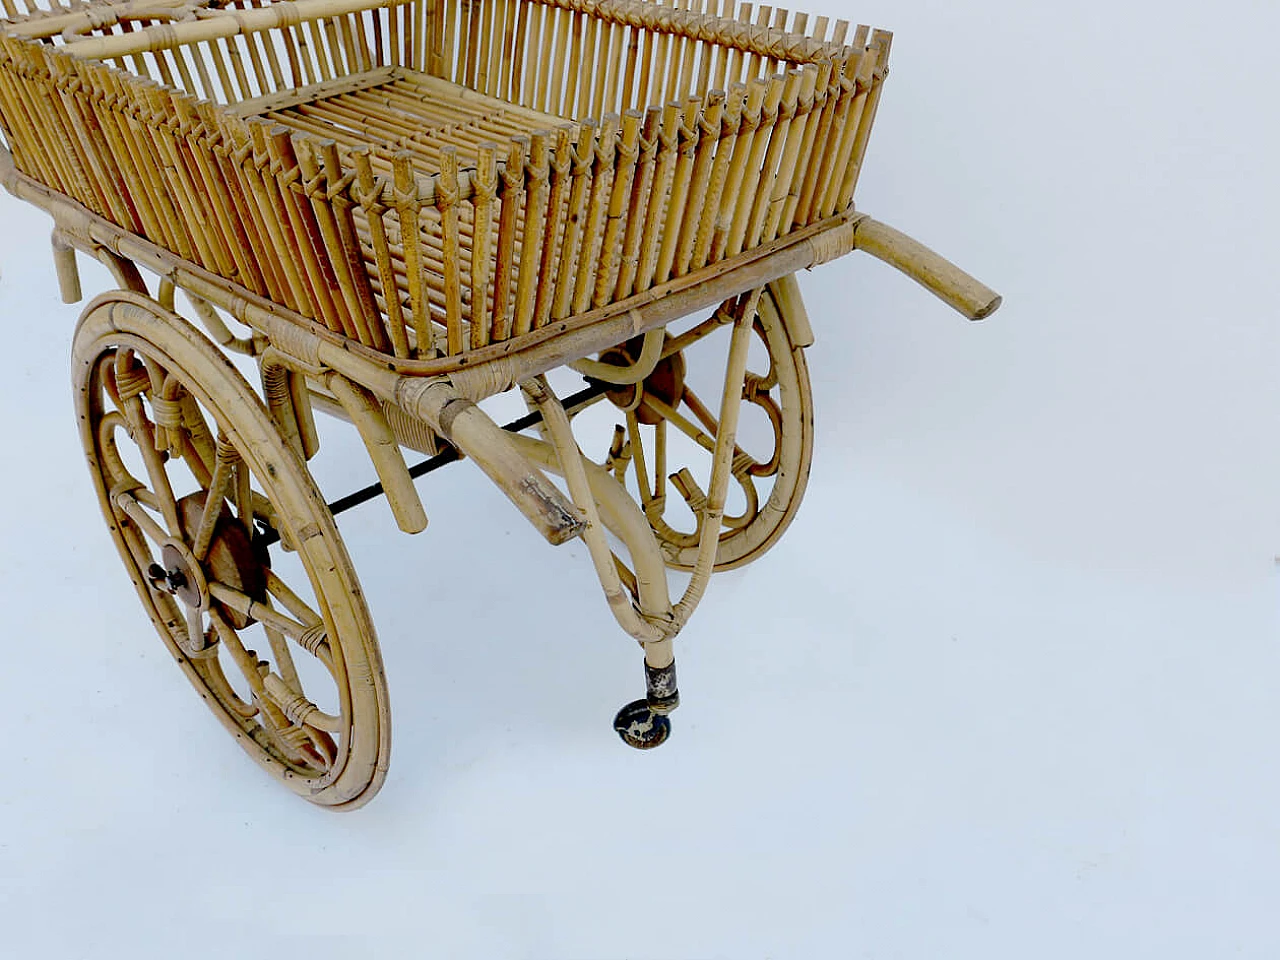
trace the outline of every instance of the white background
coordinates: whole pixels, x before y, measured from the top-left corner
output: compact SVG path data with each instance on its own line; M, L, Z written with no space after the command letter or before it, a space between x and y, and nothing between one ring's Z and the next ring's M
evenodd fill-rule
M971 326L890 269L858 255L801 278L819 339L810 354L818 417L817 454L807 504L782 545L752 568L720 577L681 642L682 705L671 744L648 755L624 749L608 725L615 708L639 693L639 658L608 618L581 544L551 551L467 464L423 485L433 529L419 540L397 536L383 507L366 508L343 526L379 623L396 718L393 771L379 799L344 817L312 809L267 780L205 711L160 647L119 567L81 459L69 397L68 346L78 308L59 306L42 213L0 198L0 311L5 327L0 532L0 954L36 957L262 956L281 948L318 956L540 958L1273 958L1280 954L1280 634L1277 623L1280 526L1277 128L1274 2L1174 3L810 2L809 7L895 29L894 61L859 194L860 207L931 244L1003 292L1007 306L988 322ZM369 476L352 432L327 435L330 496Z

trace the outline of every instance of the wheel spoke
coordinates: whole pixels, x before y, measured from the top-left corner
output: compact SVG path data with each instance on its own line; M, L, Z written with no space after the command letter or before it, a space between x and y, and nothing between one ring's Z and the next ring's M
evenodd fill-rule
M301 693L302 688L293 658L284 635L278 630L264 624L264 630L267 636L277 665L284 682L295 692Z
M219 455L216 459L214 470L206 495L202 513L192 543L191 550L197 561L203 562L206 558L218 518L222 513L225 498L231 484L233 468L226 457Z
M243 615L259 621L265 626L278 631L300 643L310 628L287 616L278 612L268 604L255 600L239 590L219 581L210 581L208 585L211 597Z
M322 617L306 603L271 569L266 568L267 590L274 597L296 618L311 627L322 623Z
M168 534L142 505L136 495L136 491L123 491L115 495L115 503L119 508L157 547L162 546L170 538Z
M235 495L237 515L252 537L255 531L253 520L255 514L254 497L251 485L251 474L245 462L241 460L234 465L235 481Z
M212 609L210 613L210 619L219 640L228 651L247 682L256 699L264 696L263 679L258 667L258 660L243 645L236 631L218 610Z
M197 608L189 606L186 610L186 629L188 641L187 649L191 652L200 651L206 647L206 638L202 612Z

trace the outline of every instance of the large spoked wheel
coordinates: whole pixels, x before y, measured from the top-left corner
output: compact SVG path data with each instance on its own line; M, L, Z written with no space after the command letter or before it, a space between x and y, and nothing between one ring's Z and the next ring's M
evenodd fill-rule
M697 558L702 510L716 435L732 313L728 305L714 316L682 331L668 329L662 358L641 384L617 386L606 394L627 421L617 427L607 466L633 489L655 533L668 567L691 571ZM795 346L797 330L807 330L807 321L796 315L804 310L792 280L786 286L769 286L761 297L744 389L742 411L730 483L729 504L720 533L715 571L740 567L760 557L778 541L797 513L807 484L813 448L812 392L802 346ZM640 362L644 348L639 338L602 356L601 361L618 365Z
M74 341L73 375L82 440L108 525L139 596L168 649L207 704L245 750L274 777L308 801L331 808L354 808L373 798L385 778L391 738L384 672L370 616L337 527L300 457L283 440L264 407L237 370L194 327L143 296L117 292L94 300L82 316Z

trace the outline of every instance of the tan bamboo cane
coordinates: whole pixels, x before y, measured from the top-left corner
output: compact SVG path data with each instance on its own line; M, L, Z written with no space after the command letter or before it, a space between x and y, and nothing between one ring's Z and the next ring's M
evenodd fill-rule
M311 145L317 152L326 180L326 198L331 206L331 214L338 231L340 248L343 253L341 271L344 290L349 286L351 297L350 308L362 341L384 352L389 346L380 315L374 302L368 272L364 264L360 240L355 227L351 196L356 176L355 172L344 169L335 143L331 140L323 140Z
M736 137L732 147L732 160L727 171L714 228L710 240L709 260L713 262L722 259L728 246L737 208L744 194L742 190L748 171L748 164L754 150L760 126L764 101L768 86L764 80L754 79L747 86L746 102L743 107Z
M515 246L520 214L525 202L525 174L529 145L527 137L512 138L506 163L501 173L501 210L497 253L495 263L492 341L505 341L510 337L513 326L511 296L515 259Z
M245 199L239 172L229 158L234 148L231 130L224 125L211 104L206 103L197 104L197 114L207 130L216 131L216 137L211 136L206 151L210 178L214 181L227 217L225 229L243 284L256 293L266 292L268 284L260 260L255 252L261 245L255 226L253 212Z
M398 212L402 250L407 271L411 308L412 326L416 339L416 355L420 357L433 356L434 348L428 301L424 286L419 214L419 189L409 153L400 151L394 157L394 184L396 208Z
M519 63L518 57L516 33L520 5L519 0L500 0L503 12L503 40L495 51L498 80L497 96L514 102L516 95L512 88L513 65Z
M754 247L761 241L765 226L765 220L775 193L783 188L780 182L785 172L780 168L791 132L800 90L801 73L798 69L787 72L785 81L775 84L781 91L780 101L775 106L768 146L759 180L755 189L743 241L744 247Z
M635 291L636 278L639 270L641 246L644 238L644 212L647 207L653 183L655 160L658 152L663 110L653 106L646 113L643 131L640 137L640 151L632 184L630 204L627 210L620 265L614 295L615 300L625 299Z
M658 136L658 147L647 211L642 214L643 224L635 286L636 291L647 289L653 284L659 255L659 247L666 222L665 214L668 206L675 206L671 193L676 164L679 158L679 136L683 113L681 104L668 104L663 111L663 121Z
M581 66L585 15L572 10L566 14L569 18L569 26L567 31L568 61L565 68L562 98L555 108L556 113L569 118L576 118L578 114L577 106L579 73Z
M537 130L532 136L526 175L526 202L520 260L517 282L513 336L527 334L532 329L543 243L544 219L547 215L548 196L550 188L550 168L549 133Z
M687 98L678 129L677 159L672 179L669 203L666 210L655 276L662 283L671 277L691 189L697 186L692 181L700 134L698 120L703 101L697 97Z
M375 180L369 158L368 146L352 152L351 156L355 169L359 193L357 201L365 217L378 270L384 292L384 308L387 318L388 331L395 356L407 359L410 355L403 309L396 287L392 253L383 219L386 208L380 201L382 188Z
M700 535L698 553L692 576L683 596L673 609L673 618L677 626L685 625L705 593L715 561L734 454L752 327L763 288L757 288L740 299L731 339L710 479L705 506L700 518Z
M464 348L464 333L462 323L461 281L460 274L462 261L459 242L459 214L458 165L456 148L450 146L443 148L441 170L437 185L437 205L441 215L444 259L443 267L446 332L446 351L450 356L460 354Z
M355 338L354 326L343 310L341 296L336 301L333 295L337 287L337 280L325 251L323 235L309 197L305 196L305 185L292 134L285 126L274 126L268 133L268 150L272 160L272 169L278 181L282 203L292 225L294 236L298 243L295 249L307 279L313 301L318 307L321 319L332 331Z
M349 259L335 212L336 193L332 198L328 194L328 179L322 168L323 158L318 155L320 144L309 139L294 139L295 152L301 176L299 186L310 204L313 221L318 229L313 242L322 265L322 276L330 290L335 309L347 334L370 346L373 340L359 295L356 276L352 276Z
M718 145L715 150L709 182L696 233L692 256L692 269L697 270L705 266L710 258L715 230L724 196L724 191L742 125L742 112L746 102L747 87L736 83L730 90L725 104Z
M578 142L572 146L571 192L568 201L564 238L555 285L555 298L551 310L551 317L558 320L568 316L575 291L575 274L581 272L580 246L586 222L589 216L587 205L593 182L592 174L597 128L593 121L587 120L579 128Z
M841 114L838 125L838 136L833 135L829 155L830 162L823 165L820 175L824 186L819 195L818 217L826 217L835 212L839 189L845 173L850 165L853 150L867 95L874 56L865 55L858 58L851 57L846 61L841 82Z
M554 145L550 159L550 189L542 241L542 247L534 309L533 329L541 328L549 320L556 295L555 282L557 271L556 257L564 255L561 248L566 226L566 204L573 158L573 142L579 132L573 126L563 126L554 132Z
M400 529L407 533L419 533L427 527L428 520L395 436L379 403L370 391L338 374L329 374L325 384L342 405L359 432L377 472L390 506Z
M778 236L785 225L790 226L785 217L790 200L796 193L799 172L798 168L804 145L808 138L809 124L813 110L813 97L820 69L811 64L805 66L800 72L801 77L792 120L787 134L786 145L772 193L761 239L770 240Z
M764 95L755 129L751 136L751 143L741 177L734 181L735 169L730 170L731 183L736 197L729 230L726 237L723 253L733 257L744 249L750 215L758 198L773 187L769 177L771 170L765 163L766 152L776 133L776 124L784 83L781 78L774 76L764 82ZM749 93L749 108L752 97Z
M624 112L631 107L619 102L618 93L619 74L623 48L627 49L627 82L623 89L629 92L634 62L634 29L621 27L615 23L609 23L604 27L600 41L599 68L596 73L596 83L593 93L593 114L602 114L606 112ZM633 37L631 43L627 44L626 30L631 30Z
M479 151L475 178L476 192L473 202L474 220L474 236L472 244L471 285L470 348L477 349L488 344L491 333L488 313L489 295L489 278L492 266L493 203L497 193L498 177L496 164L497 146L493 144L482 144Z
M884 77L887 73L892 34L887 31L876 31L872 38L872 46L875 53L875 66L870 79L872 86L867 95L854 144L836 202L836 209L844 209L851 205L857 182L861 171L863 159L880 99Z
M699 224L712 182L712 173L717 147L720 143L725 94L717 90L710 93L705 104L699 111L693 122L697 124L696 152L692 170L683 221L676 232L677 240L673 272L681 277L689 271Z
M316 317L315 311L293 257L284 255L293 241L292 228L282 210L274 179L269 176L270 159L266 147L266 125L259 121L250 121L245 127L249 150L242 153L241 168L258 212L258 218L270 242L263 249L263 255L269 257L277 273L284 279L286 296L282 302L306 316Z
M584 313L590 306L597 276L604 267L599 253L604 235L615 178L616 153L619 141L618 132L619 117L609 112L602 118L599 135L595 139L593 150L590 197L587 204L586 220L573 290L572 309L573 313Z
M580 74L577 81L577 102L573 115L576 119L584 119L600 117L609 111L594 98L595 76L603 72L602 57L596 53L600 42L599 19L583 13L582 18L583 42L583 51L580 62Z

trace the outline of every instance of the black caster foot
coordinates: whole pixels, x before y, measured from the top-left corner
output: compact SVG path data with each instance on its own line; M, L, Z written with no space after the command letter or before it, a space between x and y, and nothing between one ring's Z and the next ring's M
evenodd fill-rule
M637 749L649 749L659 746L667 740L671 731L671 723L667 716L653 712L647 699L640 699L627 704L617 714L614 721L614 728L625 743Z

